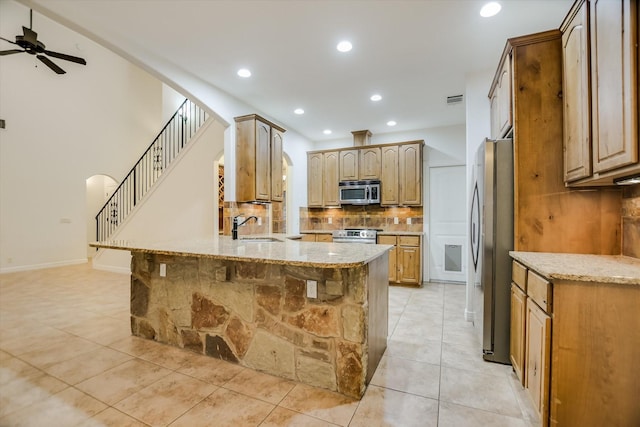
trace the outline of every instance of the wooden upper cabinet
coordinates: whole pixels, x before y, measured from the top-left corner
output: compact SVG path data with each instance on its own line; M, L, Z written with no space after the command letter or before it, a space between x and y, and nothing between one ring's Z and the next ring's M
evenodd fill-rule
M364 180L369 180L380 179L381 175L381 148L377 147L371 147L367 148L359 149L359 160L360 164L359 169L359 179Z
M325 152L323 160L324 163L323 168L324 173L323 182L323 206L340 206L339 191L339 152Z
M637 22L638 16L636 0L607 1L603 0L592 0L590 4L591 75L592 83L592 104L593 172L602 172L633 164L638 162L638 106L637 53L638 33Z
M273 128L271 130L271 201L283 201L284 192L283 189L283 135L284 134L277 129Z
M587 4L584 0L572 10L572 14L562 27L563 67L563 117L564 126L563 141L564 163L564 181L568 182L591 176L591 124L590 119L588 37Z
M417 206L422 204L422 143L400 145L398 154L399 164L398 170L399 174L398 184L399 183L400 204Z
M341 150L339 153L339 181L351 181L359 179L359 149L352 149L350 150Z
M323 186L324 178L323 153L314 152L316 153L308 153L307 158L307 184L308 206L311 207L323 207Z
M236 124L236 202L242 202L282 200L282 152L283 134L285 130L257 115L253 114L235 118ZM275 176L279 176L280 184L275 182ZM273 197L275 188L275 200Z
M512 124L512 94L511 85L512 81L511 62L511 55L504 56L500 71L496 76L492 85L490 94L491 104L491 134L492 138L497 139L505 136L511 128Z
M340 151L340 165L339 169L340 177L340 181L380 179L381 166L380 161L380 147L369 147L367 148L360 148Z
M399 205L400 201L398 187L399 171L398 173L399 163L398 158L399 148L396 144L391 146L383 146L381 149L381 205Z

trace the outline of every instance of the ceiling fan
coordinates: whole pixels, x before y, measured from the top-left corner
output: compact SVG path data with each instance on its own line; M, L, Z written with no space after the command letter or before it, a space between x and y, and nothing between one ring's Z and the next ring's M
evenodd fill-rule
M46 56L49 56L84 65L86 65L86 61L82 58L52 51L45 49L45 44L37 40L37 33L31 29L33 16L32 10L30 10L30 28L23 27L23 35L19 35L15 36L15 42L2 37L0 39L20 47L22 49L13 49L0 51L0 56L2 56L25 52L35 56L52 70L58 74L65 74L66 72Z

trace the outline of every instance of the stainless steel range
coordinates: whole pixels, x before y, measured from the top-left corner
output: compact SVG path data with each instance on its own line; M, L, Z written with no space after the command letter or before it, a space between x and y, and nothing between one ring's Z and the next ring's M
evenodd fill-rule
M337 230L333 231L333 242L340 243L356 243L375 244L377 237L377 230L373 229L346 229L342 230Z

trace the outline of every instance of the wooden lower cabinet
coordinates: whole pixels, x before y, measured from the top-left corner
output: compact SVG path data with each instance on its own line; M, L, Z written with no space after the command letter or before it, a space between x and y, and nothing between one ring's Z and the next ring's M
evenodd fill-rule
M320 233L316 234L310 233L304 233L306 234L302 234L302 236L301 241L310 242L332 242L333 238L331 233Z
M561 427L640 426L640 406L637 401L640 394L640 377L637 373L640 356L640 285L605 283L596 281L552 280L534 271L535 266L527 267L525 276L519 264L518 272L512 275L514 282L511 289L511 358L515 372L524 374L524 385L539 416L541 427L554 426ZM522 366L518 363L522 340L524 327L524 358ZM524 283L517 283L517 277L526 277ZM526 294L520 286L527 288Z
M526 337L525 341L526 363L525 384L535 408L540 416L541 421L548 419L549 413L549 376L551 341L551 318L530 298L526 298Z
M377 243L382 244L395 245L389 254L389 282L408 285L421 285L422 281L421 246L421 236L392 235L383 235L378 237Z
M525 304L526 300L526 293L514 283L511 284L511 299L510 356L513 369L523 386L525 385L524 359L525 357L525 332L526 308Z

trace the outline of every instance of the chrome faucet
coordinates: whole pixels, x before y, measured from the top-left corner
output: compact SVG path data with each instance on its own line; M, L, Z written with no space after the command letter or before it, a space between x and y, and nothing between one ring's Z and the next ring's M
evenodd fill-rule
M238 218L242 216L243 215L238 215L234 217L233 216L232 237L233 241L238 239L238 227L243 225L252 219L256 220L257 223L258 219L256 216L250 216L240 223L238 223Z

